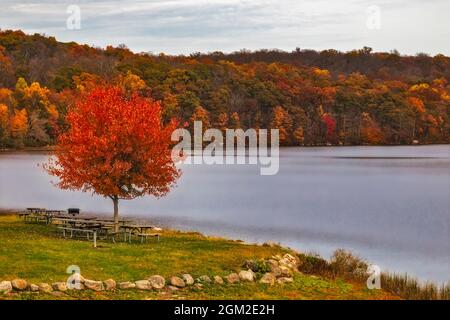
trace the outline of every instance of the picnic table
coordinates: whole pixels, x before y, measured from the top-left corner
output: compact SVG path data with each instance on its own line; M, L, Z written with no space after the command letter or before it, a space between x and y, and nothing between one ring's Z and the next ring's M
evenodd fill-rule
M52 221L54 217L65 214L67 212L63 210L46 210L42 212L41 215L45 216L46 220L46 224L50 224Z
M35 222L46 221L46 218L42 216L42 213L47 209L43 208L26 208L26 211L22 211L17 213L18 217L24 220L25 221L33 221Z
M107 218L98 218L94 216L77 216L71 215L67 210L47 210L43 208L26 208L26 210L18 213L19 217L25 220L40 222L53 223L58 225L57 230L61 230L65 238L69 234L70 238L74 237L86 236L88 240L91 240L91 235L94 242L94 247L96 247L96 243L99 236L104 236L104 239L108 239L110 235L114 243L117 235L124 234L124 241L131 243L133 234L141 238L141 242L147 241L147 238L153 236L160 240L160 233L156 233L162 229L150 224L132 223L131 219L119 219L119 230L117 233L114 228L116 220Z
M88 240L90 240L90 235L92 235L93 242L95 247L97 247L97 238L99 233L104 226L103 223L94 220L95 217L87 219L71 218L58 218L62 222L60 226L57 227L58 229L63 231L63 236L66 237L66 232L70 232L70 238L73 238L74 234L85 234Z
M62 210L48 210L44 208L26 208L26 211L19 212L18 215L19 218L23 218L23 220L28 221L40 222L44 222L47 224L49 224L55 216L65 214L66 211Z
M55 221L63 223L67 222L86 221L92 221L97 219L98 218L94 216L76 217L75 217L64 214L65 215L56 215L54 218Z
M18 212L17 214L20 219L22 219L26 220L26 217L32 214L29 212L25 212L21 211L23 212Z
M162 229L157 227L153 225L145 224L124 224L119 227L124 231L124 240L126 243L127 239L127 233L128 235L128 240L131 244L132 233L137 235L141 238L141 242L148 239L146 238L149 236L156 236L159 242L160 237L160 233L151 233L147 232L150 230L157 231L161 231Z
M44 208L26 208L26 210L30 213L41 213L47 210Z
M94 217L90 218L57 218L57 220L59 220L65 225L69 225L78 227L89 228L94 228L98 227L99 228L104 225L104 224L99 221L94 220L97 218Z

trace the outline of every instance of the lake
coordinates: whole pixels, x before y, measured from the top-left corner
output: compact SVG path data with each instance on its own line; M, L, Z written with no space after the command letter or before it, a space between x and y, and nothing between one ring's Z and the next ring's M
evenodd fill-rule
M327 259L336 248L345 248L389 271L406 272L421 279L442 282L450 280L450 145L429 146L357 147L284 148L280 149L280 171L275 176L261 176L256 165L182 165L183 174L176 187L167 197L160 199L147 198L120 202L121 215L151 220L161 225L188 230L196 230L209 235L220 235L254 242L275 241L303 251L317 252ZM112 200L77 192L62 191L51 185L51 179L38 165L49 157L45 153L33 152L0 153L0 208L45 207L49 209L65 209L69 207L79 207L85 212L112 214Z

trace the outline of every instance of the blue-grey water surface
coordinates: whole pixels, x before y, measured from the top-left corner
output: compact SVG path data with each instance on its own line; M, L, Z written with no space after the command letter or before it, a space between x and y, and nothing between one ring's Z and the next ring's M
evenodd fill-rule
M206 234L227 236L253 242L275 241L305 251L314 251L328 258L336 248L346 248L387 270L408 273L421 279L442 282L450 279L450 146L433 146L286 148L280 150L280 172L273 176L261 176L256 165L182 165L183 174L176 187L167 197L160 199L147 198L120 202L121 215L152 219L157 223L187 230L196 230ZM88 194L59 190L50 183L51 179L37 164L46 161L48 154L35 152L0 153L0 208L12 208L34 206L58 209L76 206L87 212L110 213L113 208L110 200Z

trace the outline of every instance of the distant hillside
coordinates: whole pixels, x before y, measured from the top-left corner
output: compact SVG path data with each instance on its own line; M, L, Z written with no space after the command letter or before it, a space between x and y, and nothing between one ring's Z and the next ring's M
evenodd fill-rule
M450 58L442 55L431 57L421 54L414 56L403 56L398 53L374 53L367 47L349 52L301 50L290 52L267 50L253 52L243 51L227 54L219 52L186 56L136 54L124 47L100 49L74 43L60 43L55 38L38 35L27 35L20 31L0 31L0 147L40 146L52 144L65 125L64 117L67 109L83 91L105 83L113 83L163 102L165 120L175 116L188 121L201 119L206 127L227 128L279 128L281 141L283 145L375 144L450 143Z

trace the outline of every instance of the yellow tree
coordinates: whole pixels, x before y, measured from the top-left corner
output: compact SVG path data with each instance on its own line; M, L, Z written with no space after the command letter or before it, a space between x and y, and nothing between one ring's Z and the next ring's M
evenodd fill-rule
M73 76L73 80L78 91L82 93L84 92L88 92L92 90L98 86L103 84L105 82L104 81L101 77L97 75L84 72L81 73L81 74L77 76Z
M293 125L292 119L288 112L281 106L278 106L273 109L271 124L271 129L279 129L279 134L280 144L289 144L291 140L290 136L292 132L292 123Z
M19 79L16 85L15 94L18 104L22 108L26 108L28 114L37 113L39 117L47 119L53 117L59 117L56 108L51 102L49 97L50 95L50 90L44 86L41 86L38 82L34 82L29 85L27 83L23 78L19 78Z
M9 112L8 107L4 104L0 104L0 146L4 145L7 138L9 134L8 129L9 116Z
M25 108L21 110L15 110L13 115L12 115L10 119L10 123L11 137L13 138L15 146L20 147L22 147L24 143L24 140L28 132L28 114Z
M203 125L203 130L210 128L210 122L209 113L207 110L200 106L198 106L194 111L194 112L191 117L191 123L193 123L195 121L201 121Z
M118 81L120 86L124 89L127 94L138 93L147 88L145 81L140 78L139 76L134 74L130 71L128 71L126 75L123 76L123 75L119 77Z

